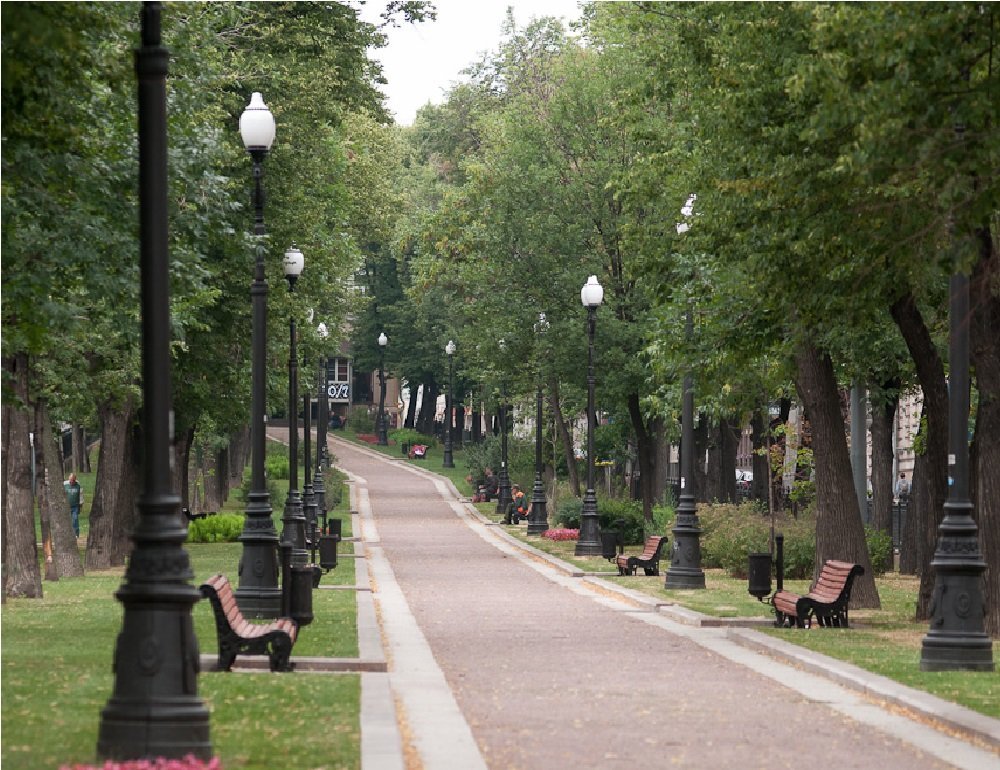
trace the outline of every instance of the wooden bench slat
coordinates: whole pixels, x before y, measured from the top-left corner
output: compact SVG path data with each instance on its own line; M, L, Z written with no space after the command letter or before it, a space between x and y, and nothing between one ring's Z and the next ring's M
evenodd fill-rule
M654 535L647 538L642 554L638 556L628 556L622 553L615 559L620 575L634 575L638 568L642 567L646 575L658 575L661 552L667 541L667 537Z
M268 623L254 623L244 618L238 606L231 584L224 575L216 574L201 584L201 594L209 599L214 610L219 647L219 657L216 669L230 671L237 654L268 654L272 671L291 671L293 666L290 661L290 654L299 628L293 619L281 618Z
M776 592L772 598L772 605L775 609L776 619L775 624L779 626L793 624L798 627L806 627L814 616L822 627L848 627L848 608L854 577L864 573L862 566L837 560L826 560L815 582L810 588L809 592L802 596L786 591Z

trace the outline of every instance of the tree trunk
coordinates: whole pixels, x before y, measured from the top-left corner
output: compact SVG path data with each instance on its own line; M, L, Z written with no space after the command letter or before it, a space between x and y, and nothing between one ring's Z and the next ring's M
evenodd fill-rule
M416 424L417 406L417 390L411 388L410 397L408 402L407 411L404 423L404 428L414 429Z
M229 435L229 448L228 453L229 459L227 476L229 489L240 488L243 482L244 473L250 456L250 428L247 424Z
M871 405L871 444L872 448L871 495L872 516L871 527L892 536L893 477L893 424L898 402L898 381L885 384L870 393ZM889 563L877 566L886 570L892 570L892 552L889 553Z
M637 443L637 456L640 473L640 487L644 519L648 524L653 522L652 509L655 497L656 457L656 451L655 440L648 430L642 416L638 393L632 392L627 395L627 402L630 418Z
M70 511L62 481L62 469L59 461L61 453L48 411L45 401L40 399L36 404L36 449L40 461L36 464L38 481L39 507L43 521L47 522L51 540L52 569L53 575L50 579L84 576L84 571L79 548L73 529Z
M92 473L91 468L88 449L86 432L83 426L75 423L72 427L72 459L73 469L78 473Z
M870 392L871 414L871 423L872 469L871 473L872 501L872 525L874 529L891 534L892 524L893 487L893 425L898 403L898 394L899 384L898 380L885 383ZM883 566L891 568L891 564Z
M854 488L844 422L833 365L829 356L819 351L810 343L801 343L796 351L796 388L811 422L816 478L816 563L814 567L814 578L826 559L836 559L859 564L866 570L855 582L850 604L852 608L881 607Z
M923 394L923 414L926 418L927 432L924 438L926 461L923 465L926 487L925 501L915 500L912 491L908 512L908 526L917 530L913 533L917 542L932 543L928 550L914 555L919 559L917 571L921 578L916 611L916 620L928 620L931 594L933 590L934 576L930 565L937 537L937 528L943 513L943 507L947 494L948 396L943 364L933 340L911 292L895 302L889 310L903 337L914 363Z
M6 410L5 431L9 430L4 447L5 488L3 498L3 580L5 597L41 598L43 594L36 539L31 471L32 454L29 435L34 429L34 416L29 406L28 389L29 380L27 354L20 352L4 361L8 383L13 383L14 399Z
M694 492L697 502L709 502L709 491L708 476L705 461L706 454L711 451L711 436L708 427L709 421L706 413L699 413L694 432L694 456L693 460ZM682 444L681 452L689 451ZM686 480L686 483L691 483L691 480Z
M224 504L226 491L225 486L221 481L226 474L225 466L227 451L223 449L216 452L204 451L196 453L200 458L197 469L197 474L201 481L202 494L200 512L218 512ZM308 469L308 478L312 479L312 469Z
M471 434L471 440L473 444L479 444L482 440L482 427L481 423L482 419L482 414L479 408L479 403L478 399L473 406L472 415Z
M929 551L932 555L935 546L936 529L921 526L925 520L934 520L935 516L934 511L929 511L931 491L928 485L927 458L926 453L916 454L910 485L911 491L905 506L906 511L901 534L900 557L900 574L919 575L924 566ZM921 412L921 420L915 443L922 443L926 433L923 406Z
M128 396L122 404L105 401L98 408L102 431L98 471L90 514L90 527L86 552L86 569L91 570L106 569L123 565L130 549L130 537L135 519L135 506L137 498L137 470L135 461L133 421L136 412L132 396Z
M714 437L709 446L707 477L709 499L730 503L736 501L736 456L738 448L738 438L731 424L725 418L721 418L714 431Z
M561 408L558 380L554 377L550 380L549 389L549 398L556 430L563 449L564 457L567 465L570 484L574 494L578 498L582 496L579 474L574 453L572 437L565 422Z
M1000 637L1000 343L996 337L1000 326L1000 258L994 248L990 228L980 228L976 233L981 256L973 271L970 289L972 312L970 355L975 371L979 398L970 468L973 472L973 491L980 549L987 564L984 583L985 631L995 638Z
M416 430L421 433L428 435L433 435L435 412L438 392L436 385L432 379L422 385L423 391L423 395L417 420L416 426Z
M189 484L190 468L190 453L195 431L193 426L179 431L174 435L171 448L172 454L171 480L172 488L180 495L182 508L191 509Z

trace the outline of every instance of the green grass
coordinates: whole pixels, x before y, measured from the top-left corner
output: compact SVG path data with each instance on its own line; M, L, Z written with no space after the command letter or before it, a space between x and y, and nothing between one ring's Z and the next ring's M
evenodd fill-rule
M20 770L51 770L67 763L86 763L94 760L100 713L112 693L114 645L122 624L122 606L112 597L123 581L121 569L44 583L44 599L9 599L2 608L3 651L2 712L3 737L0 764ZM285 767L334 768L360 767L359 675L337 675L201 672L198 692L211 710L211 736L215 751L226 769L268 770L280 756ZM307 656L358 656L354 591L319 591L313 592L315 620L301 631L293 654ZM196 584L217 571L228 575L235 584L241 544L188 544ZM209 603L199 601L192 614L201 651L214 654L217 644ZM343 559L336 570L323 577L324 584L354 583L354 559Z

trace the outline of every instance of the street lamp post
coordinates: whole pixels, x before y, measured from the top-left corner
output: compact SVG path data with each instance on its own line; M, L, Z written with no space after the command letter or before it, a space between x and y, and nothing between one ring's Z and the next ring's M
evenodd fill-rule
M317 439L316 458L313 485L318 515L325 523L326 513L325 483L323 474L326 458L327 430L329 419L329 396L327 370L327 360L325 356L319 361L319 373L318 386L319 402L317 412ZM327 335L325 326L321 324L321 337L325 339Z
M979 547L977 526L972 516L973 506L969 497L968 439L969 393L969 326L970 320L969 279L959 266L960 254L955 254L955 270L950 279L949 336L949 494L944 506L944 515L938 530L939 536L931 565L935 572L935 582L930 606L931 616L930 628L922 643L920 667L922 671L942 671L957 670L994 671L991 638L985 633L982 578L986 565Z
M271 517L272 509L265 479L266 421L266 323L268 287L265 275L265 245L263 174L263 163L275 137L275 123L259 92L253 92L250 103L240 118L240 132L244 145L253 161L256 255L254 279L251 285L252 317L251 484L243 531L239 538L243 545L239 569L239 585L235 592L238 605L244 615L251 618L274 618L278 616L281 604L281 594L278 584L277 534Z
M201 595L189 582L194 576L184 544L188 531L180 510L180 497L173 491L171 468L172 405L171 388L166 87L169 53L161 44L161 3L146 2L141 10L142 44L134 53L138 82L140 241L144 450L144 487L137 504L139 515L123 584L115 594L123 609L123 623L114 650L114 692L101 713L97 753L103 759L125 760L159 756L178 758L189 753L206 760L212 756L208 710L197 694L198 646L190 611Z
M500 377L500 395L499 416L501 424L501 466L498 478L498 496L496 513L504 516L504 523L511 524L510 516L511 488L508 466L508 447L507 436L508 422L506 398L505 375L501 370ZM506 341L501 338L498 342L498 346L501 352L501 358L506 365L505 355L507 348Z
M290 342L288 368L289 486L283 513L282 544L290 549L290 572L292 584L282 589L289 594L290 615L301 626L306 625L313 620L311 596L311 570L307 580L303 575L307 570L308 556L305 529L306 522L302 498L298 489L298 391L298 368L296 326L294 315L290 314L289 321ZM289 293L293 293L296 282L304 267L304 258L302 253L294 244L285 252L283 265Z
M303 435L304 439L303 458L304 478L302 500L303 498L303 512L306 524L306 542L310 552L310 561L315 563L315 552L318 541L318 523L317 506L314 487L311 475L312 466L311 461L311 416L312 400L309 393L304 393L303 398Z
M452 410L454 405L453 398L453 357L456 350L455 343L450 339L445 348L445 351L448 357L449 369L449 385L445 415L447 423L445 438L443 465L444 468L454 468L452 440L452 429L453 421Z
M588 371L587 375L588 393L587 420L587 487L582 504L580 533L575 550L575 555L600 555L602 551L599 535L599 521L594 483L594 436L596 419L595 410L595 387L596 381L593 362L594 346L594 339L596 328L596 312L603 299L603 289L596 276L591 275L581 291L581 302L588 310Z
M384 371L384 352L388 339L383 331L378 337L379 353L379 385L380 389L379 404L377 420L377 444L381 446L388 446L387 435L386 418L384 408L386 391L386 387Z
M535 460L535 476L531 504L531 510L528 520L527 535L540 535L548 529L546 497L542 477L543 467L542 463L543 403L541 364L537 376L536 405ZM545 313L541 312L535 326L536 335L542 340L549 327Z
M665 575L665 589L702 589L706 587L704 573L701 568L700 536L701 532L697 515L694 481L694 392L693 378L689 371L683 378L681 458L681 491L676 514L671 565ZM689 341L693 335L693 318L689 308L686 320L686 333Z

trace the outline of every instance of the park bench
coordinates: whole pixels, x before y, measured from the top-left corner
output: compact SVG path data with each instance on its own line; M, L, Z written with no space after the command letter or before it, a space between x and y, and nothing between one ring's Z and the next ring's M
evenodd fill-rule
M642 567L647 576L659 575L659 564L662 550L667 542L667 536L649 536L646 540L644 550L640 556L620 554L615 559L620 575L635 575L638 567Z
M823 565L820 575L805 595L801 596L788 591L778 590L771 599L776 615L775 626L809 627L814 617L821 627L848 628L848 607L852 585L855 577L864 573L864 569L859 565L836 560L827 560Z
M269 656L271 671L291 671L290 653L296 638L298 626L291 618L281 618L269 623L252 623L244 618L237 605L231 584L224 575L217 574L199 586L203 597L209 598L214 611L219 648L217 671L230 671L237 654L265 654Z

